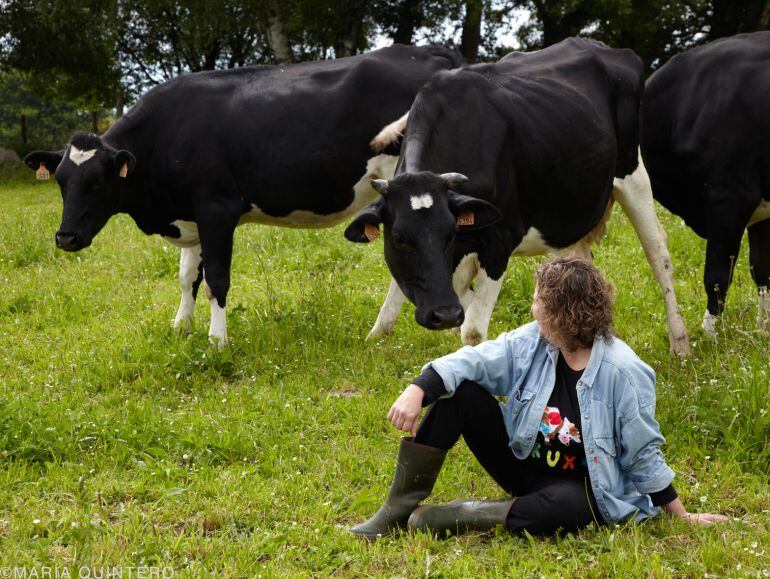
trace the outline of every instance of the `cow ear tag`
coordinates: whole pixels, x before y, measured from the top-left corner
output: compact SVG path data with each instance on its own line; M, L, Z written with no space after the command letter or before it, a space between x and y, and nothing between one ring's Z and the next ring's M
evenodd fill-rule
M36 171L36 180L50 180L50 174L44 163L41 162L38 169Z
M458 215L457 220L457 226L470 226L474 225L475 219L475 214L472 212L465 212Z
M366 223L364 227L364 234L370 242L378 238L380 234L379 228L376 227L370 223Z
M128 162L125 162L121 168L119 172L119 176L122 178L126 178L127 177L128 169Z

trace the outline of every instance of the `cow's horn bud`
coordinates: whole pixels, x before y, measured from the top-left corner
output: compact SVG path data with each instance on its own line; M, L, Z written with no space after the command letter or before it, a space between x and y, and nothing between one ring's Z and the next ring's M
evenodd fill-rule
M380 195L384 196L388 193L388 181L384 179L374 179L370 181L372 186Z
M465 175L458 173L445 173L440 175L447 185L450 188L468 181L468 179Z

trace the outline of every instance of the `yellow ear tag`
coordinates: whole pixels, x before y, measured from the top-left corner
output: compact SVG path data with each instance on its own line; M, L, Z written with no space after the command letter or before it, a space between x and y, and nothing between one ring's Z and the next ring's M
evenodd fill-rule
M380 233L379 229L371 224L366 223L364 227L364 234L370 242L374 240L379 237Z
M475 220L475 214L472 212L465 212L458 215L457 220L457 226L470 226L474 224Z
M128 169L128 164L126 161L121 168L119 172L119 176L122 178L126 178L127 177Z
M50 174L46 167L44 163L41 162L38 169L36 171L36 180L50 180Z

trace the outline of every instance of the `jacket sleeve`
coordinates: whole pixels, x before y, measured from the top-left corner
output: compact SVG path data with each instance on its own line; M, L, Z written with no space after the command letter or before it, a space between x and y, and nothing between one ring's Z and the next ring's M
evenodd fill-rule
M446 393L442 398L452 396L460 383L467 380L475 382L494 395L504 395L508 394L513 383L515 348L514 332L501 334L497 339L484 342L476 347L466 346L453 353L426 364L423 368L423 372L427 369L431 368L441 377Z
M660 448L665 442L655 417L655 372L639 359L621 372L625 378L616 412L616 419L620 422L616 429L619 434L620 452L618 458L620 466L641 494L656 493L665 489L672 483L675 475L663 458Z

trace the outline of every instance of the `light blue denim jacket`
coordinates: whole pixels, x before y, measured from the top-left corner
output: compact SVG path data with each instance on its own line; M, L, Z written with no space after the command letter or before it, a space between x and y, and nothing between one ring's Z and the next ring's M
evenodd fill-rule
M665 489L673 480L674 474L664 461L659 447L665 442L655 418L655 373L621 340L614 338L608 342L598 337L594 343L588 364L577 384L577 391L581 415L582 433L590 482L600 512L605 521L612 524L634 517L638 521L658 514L659 509L653 506L648 494ZM452 396L459 384L465 380L475 381L493 395L507 396L507 403L501 405L512 451L517 458L525 459L532 451L544 410L554 386L558 349L541 337L538 322L533 322L475 347L466 346L454 353L430 362L423 369L432 368L441 376L447 393L444 397Z

